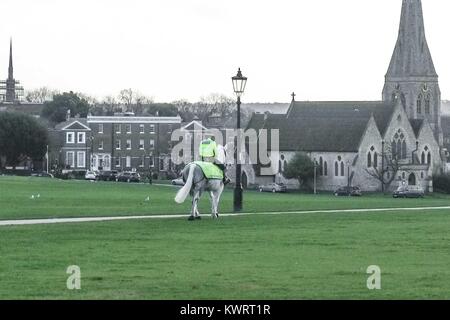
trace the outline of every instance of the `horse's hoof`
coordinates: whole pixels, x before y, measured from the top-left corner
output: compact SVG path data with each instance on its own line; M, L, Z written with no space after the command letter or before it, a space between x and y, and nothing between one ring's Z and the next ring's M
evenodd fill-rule
M188 218L188 221L194 221L195 219L195 217L191 216Z
M199 216L195 217L196 220L200 220L203 219Z

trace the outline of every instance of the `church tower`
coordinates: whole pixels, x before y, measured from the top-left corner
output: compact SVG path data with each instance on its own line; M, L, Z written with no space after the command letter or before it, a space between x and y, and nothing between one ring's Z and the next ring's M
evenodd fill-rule
M14 79L13 61L12 46L12 38L10 41L9 63L8 72L8 79L0 81L0 103L6 102L7 103L20 103L23 96L23 88L20 84L20 82Z
M8 73L8 77L6 81L6 101L9 102L14 102L16 99L16 92L15 88L16 82L14 78L13 72L13 68L12 47L12 38L10 41L10 49L9 62Z
M385 79L385 83L383 91L383 101L391 101L396 97L400 98L403 105L410 119L427 119L431 125L439 145L443 146L443 138L441 124L441 94L438 81L438 76L435 69L426 39L422 7L421 0L403 0L398 38Z

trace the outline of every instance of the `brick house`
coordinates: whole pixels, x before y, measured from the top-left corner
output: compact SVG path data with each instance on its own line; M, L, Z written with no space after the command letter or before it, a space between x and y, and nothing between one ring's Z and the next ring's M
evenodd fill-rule
M57 125L51 132L59 138L53 139L57 144L52 146L51 161L61 164L75 171L96 170L140 171L145 172L151 171L160 174L168 174L172 169L172 164L170 160L170 155L172 146L171 139L171 132L181 126L181 117L150 117L119 115L117 116L89 116L85 118L70 118L66 121Z

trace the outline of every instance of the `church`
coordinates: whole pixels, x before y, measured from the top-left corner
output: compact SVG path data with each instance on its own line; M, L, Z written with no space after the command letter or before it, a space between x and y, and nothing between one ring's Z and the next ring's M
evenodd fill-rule
M262 184L272 182L284 183L291 187L299 186L297 181L285 179L283 173L288 162L298 151L307 154L316 165L317 181L317 189L331 191L343 186L358 186L364 191L385 191L394 189L404 184L420 186L427 192L433 192L432 177L445 171L448 153L444 143L444 136L441 112L441 94L437 75L425 35L423 15L421 0L403 0L398 38L386 76L381 101L341 101L313 102L296 101L293 93L292 101L286 114L253 114L247 128L256 129L279 129L279 150L269 151L271 159L279 164L276 172L269 176L261 176L261 168L257 165L243 165L243 182L250 184ZM445 126L449 119L444 119Z

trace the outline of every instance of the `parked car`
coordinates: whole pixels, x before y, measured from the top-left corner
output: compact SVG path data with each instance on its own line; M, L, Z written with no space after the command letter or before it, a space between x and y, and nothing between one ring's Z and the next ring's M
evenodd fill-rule
M396 198L423 198L425 194L423 189L419 186L399 186L393 193L393 197Z
M182 178L176 178L178 179L174 179L171 181L172 185L184 186L185 183L184 182Z
M125 182L140 182L141 180L140 174L136 172L122 172L117 175L116 181Z
M45 172L35 172L31 173L31 176L35 177L39 177L54 178L53 174Z
M359 187L353 186L349 187L345 186L347 187L341 187L337 189L334 193L335 196L362 196L362 193Z
M85 180L89 180L93 181L97 180L97 176L98 176L96 172L94 171L87 171L85 175Z
M105 181L116 181L116 180L118 173L117 171L101 171L98 176L98 180Z
M281 183L271 183L266 185L261 185L257 188L259 188L259 192L270 192L274 193L279 192L283 192L281 193L287 192L287 186Z

